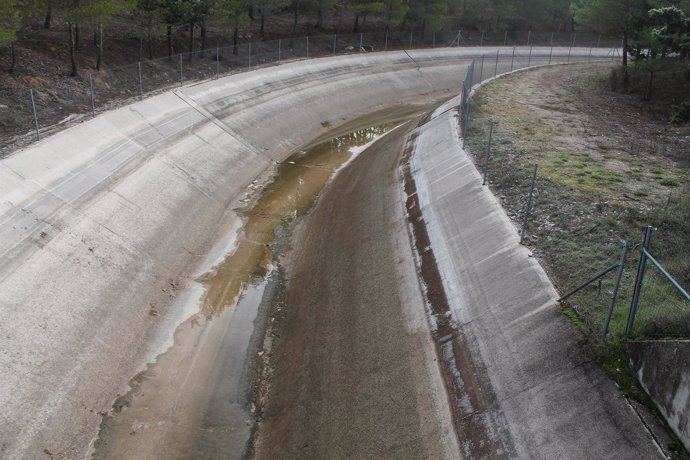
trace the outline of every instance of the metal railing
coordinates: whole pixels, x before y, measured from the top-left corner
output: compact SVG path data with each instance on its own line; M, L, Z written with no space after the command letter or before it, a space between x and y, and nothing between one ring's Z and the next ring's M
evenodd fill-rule
M652 236L656 229L651 226L646 226L645 234L641 249L640 259L636 276L632 298L626 326L626 336L629 337L632 335L635 318L637 314L640 301L641 293L646 271L647 261L651 262L678 293L683 297L686 302L690 302L690 295L668 272L653 256L649 251L651 243ZM690 305L688 309L690 312Z

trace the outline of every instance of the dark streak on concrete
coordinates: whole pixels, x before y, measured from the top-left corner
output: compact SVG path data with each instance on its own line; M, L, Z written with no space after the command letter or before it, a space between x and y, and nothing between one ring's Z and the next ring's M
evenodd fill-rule
M411 239L416 251L420 282L427 288L422 290L426 298L428 311L440 370L446 389L456 434L463 454L470 458L508 458L514 450L511 444L492 436L485 417L495 403L495 399L489 386L480 377L483 373L474 362L466 338L453 321L448 300L434 254L420 205L415 182L410 165L410 160L414 150L417 135L414 131L408 138L402 161L402 170L404 189L407 195L406 206L411 232ZM431 112L420 120L417 129L430 121Z

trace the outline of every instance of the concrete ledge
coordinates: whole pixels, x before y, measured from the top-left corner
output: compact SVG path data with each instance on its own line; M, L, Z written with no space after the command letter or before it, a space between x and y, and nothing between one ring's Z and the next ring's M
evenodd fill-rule
M636 374L639 382L650 396L685 447L690 450L690 340L670 340L668 341L643 341L627 342L626 347L631 367Z
M484 386L485 408L468 408L474 418L482 419L496 446L495 456L530 458L657 458L663 455L632 409L613 383L583 352L576 333L555 302L558 296L542 269L526 248L520 245L518 233L489 189L481 185L481 177L466 152L462 151L456 110L451 110L457 99L434 112L426 123L418 128L412 163L420 203L446 293L458 328L466 343Z

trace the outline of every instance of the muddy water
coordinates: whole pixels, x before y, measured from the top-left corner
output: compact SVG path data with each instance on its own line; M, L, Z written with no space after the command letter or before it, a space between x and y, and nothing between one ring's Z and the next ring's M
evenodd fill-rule
M228 305L232 305L239 294L246 286L263 278L272 259L270 244L274 240L276 228L287 225L294 219L305 214L313 205L317 197L335 171L353 156L352 149L367 143L391 129L403 120L396 118L390 122L356 130L317 144L295 153L278 166L275 178L263 191L258 201L250 210L244 212L246 219L242 235L233 254L203 280L207 290L201 312L207 319L213 318L222 312Z
M244 458L255 419L249 398L254 362L263 339L265 319L278 283L277 274L270 266L274 256L271 248L277 229L308 212L333 174L357 153L356 147L363 145L427 108L415 107L382 113L378 119L371 116L337 130L337 135L297 152L277 166L273 180L258 193L258 198L243 211L244 225L232 254L201 280L208 291L197 314L176 329L172 347L130 382L130 391L117 400L113 408L104 418L94 447L93 458L145 459L150 458Z

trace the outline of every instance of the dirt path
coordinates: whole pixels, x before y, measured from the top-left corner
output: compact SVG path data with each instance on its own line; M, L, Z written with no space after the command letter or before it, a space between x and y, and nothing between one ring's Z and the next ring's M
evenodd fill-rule
M376 143L336 177L308 219L303 222L293 238L294 249L288 257L285 320L276 331L280 336L271 363L274 367L268 401L264 409L255 447L256 458L445 458L457 456L457 445L450 427L446 396L437 370L429 367L435 360L417 282L402 211L399 165L403 139L409 128L401 127Z

